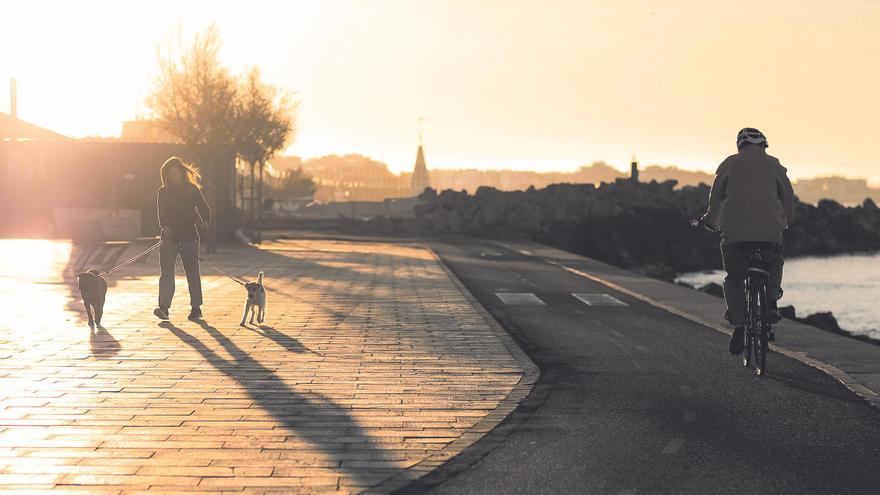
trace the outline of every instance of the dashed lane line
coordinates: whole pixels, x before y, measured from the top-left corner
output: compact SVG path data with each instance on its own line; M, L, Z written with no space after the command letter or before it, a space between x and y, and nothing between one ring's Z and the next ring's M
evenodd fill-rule
M590 306L620 306L625 307L629 305L606 293L573 293L572 295L579 300Z
M533 305L546 306L545 302L532 293L522 293L500 292L496 292L495 294L505 305Z
M673 454L678 452L682 446L684 442L684 437L677 437L670 440L660 453L663 454Z

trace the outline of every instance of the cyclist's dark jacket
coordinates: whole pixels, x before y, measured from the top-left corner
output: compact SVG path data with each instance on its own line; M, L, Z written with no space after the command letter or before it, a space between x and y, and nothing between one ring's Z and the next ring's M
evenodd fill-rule
M718 168L710 194L706 223L715 228L720 228L724 240L729 242L752 241L781 242L783 229L792 221L794 213L794 192L786 170L775 157L768 155L762 146L750 145L743 148L740 152L725 159Z
M157 198L157 205L159 224L161 228L170 227L172 231L172 239L176 241L195 241L199 239L196 223L200 219L209 223L211 219L211 212L200 189L191 183L185 182L179 185L171 185L159 187Z

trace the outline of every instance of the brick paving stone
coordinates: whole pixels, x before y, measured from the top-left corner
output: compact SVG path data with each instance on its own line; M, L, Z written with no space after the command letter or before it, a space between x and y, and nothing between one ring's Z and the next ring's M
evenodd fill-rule
M307 240L270 242L259 248L226 246L207 260L238 276L251 280L263 269L269 294L265 324L239 327L244 290L202 264L205 322L186 321L188 293L180 271L171 322L161 325L152 315L158 285L156 256L111 275L103 327L91 330L86 326L71 267L79 259L79 249L61 241L0 241L0 251L26 247L38 266L25 269L0 263L0 293L8 318L0 324L0 489L35 493L49 489L62 493L333 493L386 492L429 471L492 428L485 420L510 409L509 397L521 397L524 368L520 358L429 250L410 244ZM133 255L144 248L134 243L126 254Z

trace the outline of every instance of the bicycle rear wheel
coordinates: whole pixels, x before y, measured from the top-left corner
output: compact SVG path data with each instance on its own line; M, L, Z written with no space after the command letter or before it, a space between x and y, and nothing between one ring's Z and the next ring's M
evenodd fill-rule
M754 347L756 370L757 375L762 376L766 368L766 357L768 350L768 313L766 284L761 282L755 290L758 308L756 322L753 347Z
M743 366L747 368L750 367L752 360L752 351L754 336L754 327L752 321L753 309L753 305L756 299L753 293L753 285L751 279L747 277L746 282L746 307L747 311L746 320L746 326L744 330L744 335L745 343L742 355L742 360Z

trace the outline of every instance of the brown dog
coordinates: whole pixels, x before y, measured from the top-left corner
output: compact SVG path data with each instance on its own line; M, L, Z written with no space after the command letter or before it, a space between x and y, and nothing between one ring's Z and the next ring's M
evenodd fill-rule
M93 326L101 322L107 289L107 283L97 270L91 269L86 272L78 274L78 284L81 296L88 315L89 322L89 326ZM91 309L94 308L94 317Z

